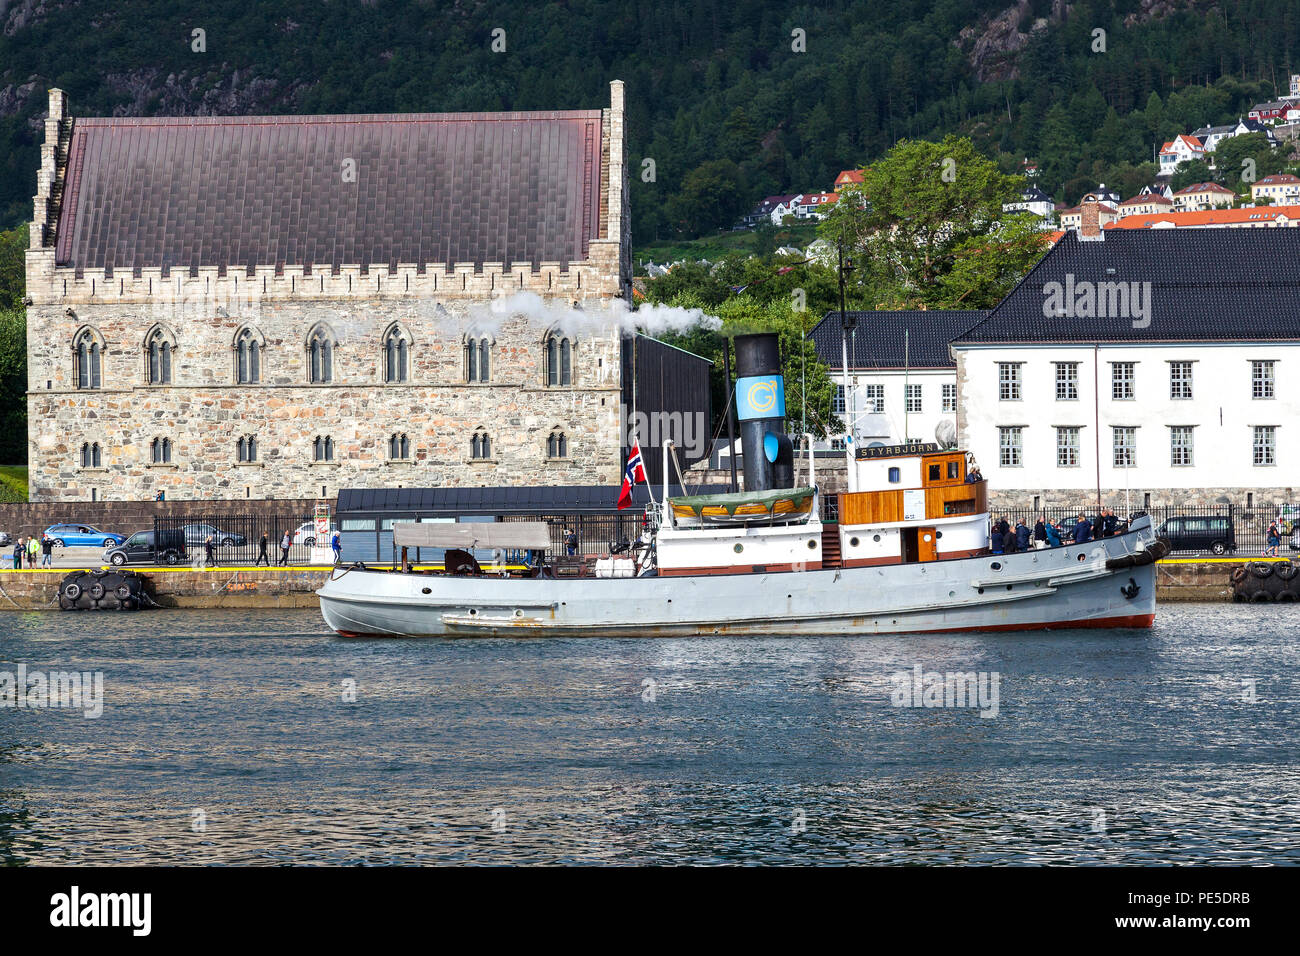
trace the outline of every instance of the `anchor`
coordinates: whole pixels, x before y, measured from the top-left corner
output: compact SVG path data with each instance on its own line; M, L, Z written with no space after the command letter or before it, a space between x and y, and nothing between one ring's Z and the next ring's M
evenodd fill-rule
M1130 577L1129 581L1129 585L1120 589L1120 593L1127 599L1131 600L1136 597L1140 590L1140 586L1136 584L1135 578Z

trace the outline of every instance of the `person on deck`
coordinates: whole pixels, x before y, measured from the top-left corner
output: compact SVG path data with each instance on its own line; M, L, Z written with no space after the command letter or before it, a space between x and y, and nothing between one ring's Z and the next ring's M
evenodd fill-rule
M1062 540L1060 530L1050 522L1047 522L1045 526L1048 547L1054 548L1061 546Z
M1104 519L1104 533L1106 537L1113 537L1117 532L1119 525L1119 520L1113 509L1106 509Z
M1045 515L1040 515L1036 522L1033 531L1034 549L1041 549L1047 547L1048 536L1046 531L1047 525Z
M1075 544L1084 544L1092 541L1092 533L1093 525L1084 515L1080 514L1074 527L1073 534Z
M28 567L34 569L37 564L37 557L40 552L40 543L34 534L29 540L28 545Z
M1026 551L1030 550L1031 534L1030 530L1023 519L1018 519L1016 525L1015 531L1016 547L1017 551Z

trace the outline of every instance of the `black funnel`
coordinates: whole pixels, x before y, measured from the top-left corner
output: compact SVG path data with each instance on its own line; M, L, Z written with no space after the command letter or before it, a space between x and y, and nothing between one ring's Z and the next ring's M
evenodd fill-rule
M774 333L735 336L736 360L736 405L741 433L745 491L758 491L789 487L793 485L792 446L784 432L785 402L778 335Z

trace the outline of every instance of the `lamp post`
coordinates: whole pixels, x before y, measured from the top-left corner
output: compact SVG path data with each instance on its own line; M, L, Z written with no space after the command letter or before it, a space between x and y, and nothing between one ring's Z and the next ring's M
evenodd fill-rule
M850 385L848 355L848 340L849 332L856 329L856 317L850 317L846 311L845 277L846 271L851 272L853 268L852 261L844 259L842 235L838 247L838 284L842 338L842 352L844 403L847 436L846 449L849 457L848 478L850 491L856 490L855 470L852 464L856 451L856 442L852 391Z

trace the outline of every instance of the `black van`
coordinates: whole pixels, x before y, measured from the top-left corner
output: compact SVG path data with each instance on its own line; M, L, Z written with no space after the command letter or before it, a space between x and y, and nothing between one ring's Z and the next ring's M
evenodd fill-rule
M105 559L116 567L131 563L147 562L174 565L187 559L184 532L180 529L166 529L160 532L150 531L138 531L129 536L124 543L105 552Z
M1171 551L1209 551L1217 555L1236 552L1237 547L1232 517L1217 515L1181 515L1168 518L1157 530L1157 536L1169 539Z

